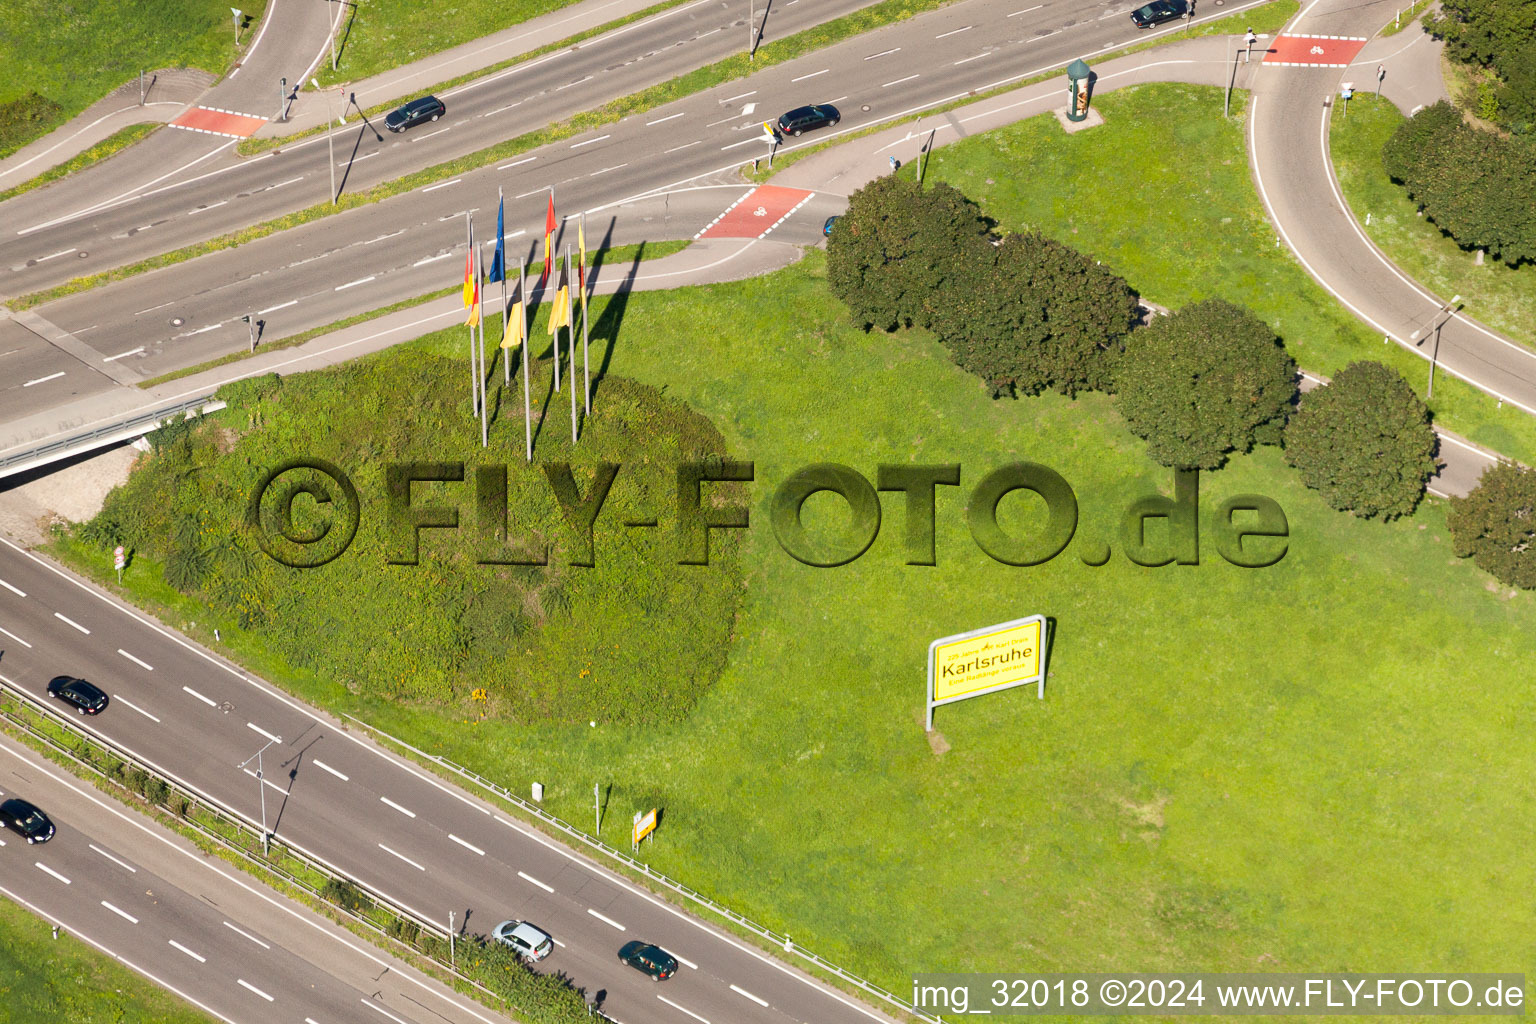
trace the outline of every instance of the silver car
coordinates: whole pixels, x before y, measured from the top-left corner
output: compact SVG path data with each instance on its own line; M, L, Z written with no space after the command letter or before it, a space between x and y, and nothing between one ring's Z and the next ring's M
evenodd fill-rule
M510 920L498 924L492 931L492 938L509 946L526 961L536 962L548 956L554 945L552 937L540 929L528 923Z

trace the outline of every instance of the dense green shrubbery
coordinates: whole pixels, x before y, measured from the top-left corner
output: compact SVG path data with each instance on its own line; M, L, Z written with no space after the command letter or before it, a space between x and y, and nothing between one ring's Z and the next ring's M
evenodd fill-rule
M1475 563L1503 583L1527 589L1536 589L1536 471L1516 464L1502 462L1484 471L1477 487L1464 497L1452 498L1447 521L1458 557L1472 557Z
M1464 248L1479 248L1510 265L1536 260L1536 137L1504 137L1466 125L1457 109L1442 101L1420 111L1403 123L1382 149L1383 168L1422 206L1426 216Z
M1527 133L1536 131L1536 0L1442 0L1439 11L1426 18L1426 29L1446 41L1446 53L1453 59L1488 70L1498 76L1499 85L1488 90L1487 108L1478 115L1496 121L1512 131Z
M612 377L604 381L574 455L556 402L538 443L542 461L570 460L578 490L586 496L600 461L622 465L596 524L594 569L572 566L575 532L565 524L540 462L528 467L522 457L523 426L518 412L503 410L486 450L469 415L463 362L409 350L301 377L240 382L221 393L230 408L202 421L163 427L139 468L77 536L105 548L120 542L161 566L168 583L230 615L291 663L363 695L454 705L483 687L486 712L521 721L659 722L683 717L724 666L741 589L735 539L714 533L709 566L679 566L671 529L625 529L628 520L659 517L670 527L678 462L723 453L723 439L707 420L649 388ZM245 522L246 502L267 470L296 458L327 459L351 476L363 505L356 538L343 555L318 568L288 568L265 555ZM410 530L390 529L384 496L386 463L463 461L464 483L415 483L412 507L458 506L459 531L420 530L419 565L388 564L407 552ZM507 534L489 544L515 553L549 545L549 565L482 565L476 467L507 464ZM293 533L319 533L325 508L301 494L293 503ZM705 496L731 494L727 485L711 485ZM286 473L269 495L290 486L295 476ZM263 522L271 527L271 498L263 507Z

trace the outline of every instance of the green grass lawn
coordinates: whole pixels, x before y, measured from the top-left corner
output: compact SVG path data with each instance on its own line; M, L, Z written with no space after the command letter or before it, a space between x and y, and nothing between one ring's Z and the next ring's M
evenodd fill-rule
M236 54L231 6L219 0L165 0L150 4L128 0L8 0L0 33L0 158L47 132L145 70L184 65L222 74ZM241 39L242 48L252 40L265 8L265 0L251 0L240 8L254 20ZM28 93L36 93L47 102L43 117L25 117Z
M900 993L915 970L1526 970L1535 952L1536 911L1515 893L1529 874L1528 822L1536 809L1528 667L1536 656L1536 596L1505 590L1452 552L1439 501L1394 524L1364 523L1330 509L1267 447L1203 479L1201 565L1141 569L1119 551L1118 516L1135 499L1171 485L1101 394L995 402L922 331L867 335L852 328L826 288L820 252L792 268L748 282L600 300L593 317L619 326L592 336L611 373L657 387L713 420L730 452L756 461L751 527L743 539L744 596L725 670L685 721L640 728L475 721L452 707L401 702L380 689L352 693L262 647L224 614L170 593L148 559L127 575L132 592L199 636L220 625L224 648L307 699L349 713L523 792L537 778L552 812L586 823L592 783L612 784L603 837L622 846L632 811L660 806L666 817L644 856L654 866ZM1159 113L1220 104L1219 93L1171 85L1102 97L1107 126L1070 137L1039 119L941 151L932 170L972 191L1005 226L1041 226L1104 258L1155 301L1175 306L1213 294L1250 304L1278 328L1304 364L1328 372L1358 354L1385 358L1273 243L1249 189L1239 123ZM962 489L939 488L936 567L904 565L902 503L887 496L881 536L864 556L841 569L811 569L781 551L767 519L774 486L813 462L843 462L873 479L880 463L962 463ZM990 469L1021 458L1050 465L1074 486L1082 514L1073 545L1045 566L1009 568L982 555L965 527L964 496ZM938 710L933 738L921 728L926 646L934 637L1037 612L1057 621L1045 700L1023 689ZM1290 518L1289 554L1270 569L1239 570L1216 555L1210 520L1221 499L1246 492L1273 497ZM622 589L626 528L606 519L598 526L596 580ZM518 460L523 426L515 413L494 423L486 463ZM1006 529L1039 526L1039 510L1017 496L1001 506ZM103 580L104 554L67 541L63 555ZM452 329L414 343L440 355L459 355L463 332ZM830 529L842 515L825 494L806 504L808 517ZM1101 569L1082 561L1103 540L1117 552ZM250 425L237 403L218 422ZM402 396L354 393L392 409ZM1156 183L1121 196L1108 183ZM1027 160L1033 191L1012 178ZM613 409L599 386L593 415ZM545 429L564 431L563 404Z
M1515 268L1488 258L1481 267L1474 264L1475 254L1464 250L1434 224L1417 213L1417 204L1382 170L1381 149L1404 119L1393 104L1362 92L1351 104L1351 117L1333 120L1330 129L1330 151L1343 193L1364 230L1400 269L1430 290L1447 298L1460 293L1467 314L1527 346L1536 347L1536 266L1525 264Z
M210 1019L142 977L66 933L54 939L49 925L9 900L0 899L0 1019L12 1024L54 1024L63 1020L76 1024L207 1024Z
M1427 382L1427 362L1374 334L1316 284L1277 237L1252 184L1244 141L1245 94L1233 93L1233 118L1223 120L1221 89L1177 84L1156 84L1119 90L1094 98L1108 124L1067 137L1051 115L1043 115L936 150L925 173L928 180L946 180L976 200L1007 229L1037 228L1103 260L1149 300L1171 308L1214 296L1250 307L1274 328L1301 367L1330 376L1355 359L1375 359L1397 368L1422 396ZM1442 373L1430 407L1438 423L1529 465L1536 459L1536 419ZM1467 310L1481 317L1482 299ZM1509 282L1530 272L1509 272ZM1027 162L1029 175L1013 170Z

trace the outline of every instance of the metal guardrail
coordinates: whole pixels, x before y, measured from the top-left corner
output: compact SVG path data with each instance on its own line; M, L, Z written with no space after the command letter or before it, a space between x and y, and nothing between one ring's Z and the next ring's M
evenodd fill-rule
M169 779L162 771L109 740L79 728L73 720L13 685L0 688L0 697L9 696L33 715L96 747L147 776L156 779L187 802L189 808L201 808L259 842L262 831L238 813ZM457 970L456 966L420 948L404 943L378 924L329 899L323 893L271 861L254 857L252 853L187 814L175 815L181 823L248 862L275 875L386 940L397 943L430 960L460 980L501 1003L515 1007L507 999ZM446 939L447 934L440 923L423 920L359 882L310 857L272 836L270 842L311 870L327 878L352 885L386 912ZM0 715L81 767L107 779L108 773L102 766L81 758L76 752L13 712L0 700ZM593 1004L588 1004L588 1017L607 1024L617 1024Z
M936 1024L944 1024L941 1018L928 1015L901 998L793 943L790 936L775 932L715 902L711 899L577 828L508 790L449 760L423 751L347 713L346 718L393 744L444 768L503 799L573 839L638 872L703 908L748 930L804 960L921 1020Z
M94 429L45 443L0 457L0 478L25 468L30 468L132 437L149 433L167 420L194 410L213 411L224 407L224 403L214 401L214 395L210 393L150 412L112 422Z

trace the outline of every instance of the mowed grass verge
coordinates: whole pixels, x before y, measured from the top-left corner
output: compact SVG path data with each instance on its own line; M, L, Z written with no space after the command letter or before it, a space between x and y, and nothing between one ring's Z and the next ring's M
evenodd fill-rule
M1108 124L1073 136L1063 134L1053 115L1039 116L935 151L924 174L929 181L946 180L976 200L1008 230L1039 229L1103 260L1149 300L1172 309L1213 296L1248 306L1273 326L1301 367L1329 377L1353 360L1372 359L1396 367L1423 397L1429 363L1372 332L1317 285L1278 238L1253 186L1244 139L1246 93L1233 93L1233 118L1223 120L1221 89L1177 84L1154 84L1112 91L1094 99ZM1536 464L1536 419L1442 372L1430 405L1437 423L1525 464ZM1019 175L1013 169L1028 164L1031 174Z
M1536 811L1536 768L1529 755L1528 667L1536 649L1536 600L1505 592L1451 552L1439 503L1396 525L1364 524L1326 508L1268 448L1202 480L1203 530L1221 499L1250 492L1274 498L1290 517L1290 553L1272 569L1240 570L1217 557L1208 531L1199 566L1140 569L1120 554L1118 518L1134 499L1168 487L1170 473L1148 462L1103 395L994 402L921 331L871 336L850 328L824 282L824 258L815 251L794 268L747 282L627 297L616 342L593 342L610 372L662 388L712 419L730 450L755 460L743 604L725 671L684 723L644 729L481 722L342 688L287 666L207 610L179 599L167 621L222 627L225 645L305 698L356 716L523 792L542 781L546 806L581 826L588 819L593 782L610 787L604 838L622 846L631 812L661 806L665 819L643 856L651 864L898 992L920 970L1363 970L1387 962L1431 970L1525 964L1536 914L1508 892L1530 861L1523 823ZM774 486L813 462L842 462L873 478L880 463L962 463L962 490L939 488L936 567L905 566L903 502L887 498L881 535L865 556L837 570L804 567L778 548L767 515ZM1057 621L1045 700L1023 689L940 710L932 744L921 728L925 649L932 638L1038 611ZM1048 464L1073 484L1082 511L1076 542L1053 562L1025 570L982 555L965 527L964 496L990 469L1020 458ZM487 464L519 459L522 423L515 413L494 424ZM623 527L600 523L595 574L623 588L604 547L623 543ZM1038 529L1041 511L1017 496L1003 505L1005 529ZM463 331L444 331L416 343L446 356L462 349ZM1107 539L1117 552L1104 568L1086 567L1078 552ZM102 554L70 545L64 554L104 579ZM822 494L806 505L812 520L837 520L839 503ZM422 571L457 540L428 539ZM163 581L128 575L138 593L164 592ZM373 395L381 407L409 409L407 396ZM546 430L564 431L564 405L554 405ZM357 607L355 628L370 629L369 609Z
M212 1020L154 984L66 933L53 939L50 925L9 900L0 899L0 992L4 999L3 1019L12 1024L51 1024L62 1020L78 1024L208 1024Z
M220 76L237 54L230 6L218 0L170 0L149 4L127 0L94 0L87 4L62 4L39 0L7 0L0 43L0 158L58 126L142 71L168 67L196 67ZM251 28L241 34L241 48L249 47L265 10L266 0L251 0L240 7L252 19ZM35 106L24 102L29 93L37 93L52 105L40 109L45 115L11 123L7 115L14 112L19 118Z
M1527 263L1514 268L1488 257L1482 266L1475 265L1475 253L1466 251L1428 219L1418 215L1418 207L1401 186L1394 183L1382 167L1381 149L1405 119L1393 104L1363 92L1351 104L1353 116L1330 122L1330 151L1343 194L1367 235L1409 276L1448 301L1453 294L1461 294L1466 314L1530 347L1536 347L1536 268Z

